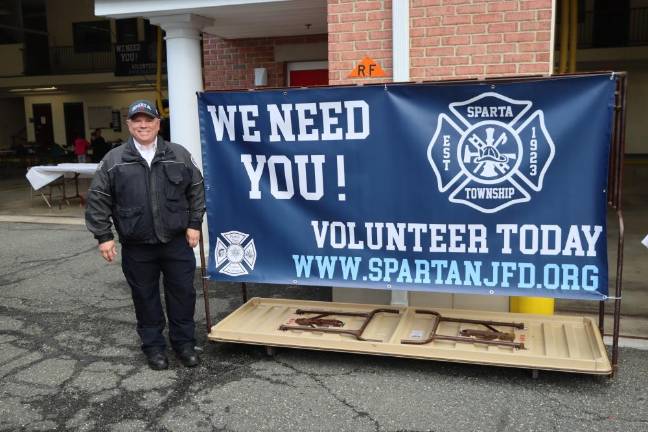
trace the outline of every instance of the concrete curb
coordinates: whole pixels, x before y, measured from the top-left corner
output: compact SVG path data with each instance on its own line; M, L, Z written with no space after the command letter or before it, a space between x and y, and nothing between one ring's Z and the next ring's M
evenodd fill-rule
M0 222L19 223L53 224L74 225L85 225L85 220L79 217L49 216L37 216L15 215L0 215Z

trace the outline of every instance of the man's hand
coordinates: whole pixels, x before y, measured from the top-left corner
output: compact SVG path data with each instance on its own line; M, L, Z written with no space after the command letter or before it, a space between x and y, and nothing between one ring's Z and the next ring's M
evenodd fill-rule
M187 242L191 248L195 248L197 246L200 239L200 231L191 228L187 228L186 233L186 238Z
M106 261L111 262L113 261L117 254L116 248L114 240L110 240L100 244L98 247L101 254Z

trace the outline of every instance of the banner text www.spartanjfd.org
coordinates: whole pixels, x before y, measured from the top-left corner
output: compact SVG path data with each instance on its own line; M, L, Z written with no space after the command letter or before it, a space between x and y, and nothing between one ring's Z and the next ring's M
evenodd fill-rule
M599 286L599 268L590 264L545 263L539 266L531 262L507 261L506 256L514 253L529 256L570 256L587 258L596 256L596 245L604 228L597 225L571 225L565 228L555 225L537 225L497 224L494 233L489 233L487 227L481 224L454 224L367 222L360 228L355 222L311 221L314 237L318 248L330 248L347 251L347 253L323 255L292 254L296 278L303 279L339 280L390 284L433 284L439 286L461 286L535 289L550 290L573 290L596 291ZM366 258L352 253L361 250L422 253L434 254L435 259L420 259L374 256ZM459 254L499 254L500 260L477 260L437 259L444 253ZM488 242L489 235L498 237L498 251L493 251Z

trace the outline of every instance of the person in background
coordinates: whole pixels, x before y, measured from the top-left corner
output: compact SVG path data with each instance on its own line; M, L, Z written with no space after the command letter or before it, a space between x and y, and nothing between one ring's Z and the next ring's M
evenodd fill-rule
M166 323L160 296L160 273L162 275L171 346L182 364L190 368L199 364L199 359L195 349L195 325L194 316L196 296L194 281L196 263L193 249L199 242L202 219L205 211L205 198L202 175L187 149L178 144L169 142L159 136L160 120L158 111L150 101L138 100L129 105L127 124L130 136L124 144L109 151L99 164L88 193L86 211L86 225L98 242L99 251L106 261L111 262L116 258L117 251L111 226L113 221L121 243L122 269L131 290L137 321L137 330L150 368L157 370L169 368L163 331Z
M90 146L89 142L80 134L77 134L74 143L74 152L77 157L77 162L82 163L87 163L87 152Z
M91 146L93 150L93 161L97 163L101 161L111 148L110 146L102 136L101 129L96 129L92 135Z

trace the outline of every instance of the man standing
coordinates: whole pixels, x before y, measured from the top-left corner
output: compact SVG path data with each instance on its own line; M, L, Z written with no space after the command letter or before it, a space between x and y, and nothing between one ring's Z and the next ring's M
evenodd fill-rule
M149 366L156 370L168 368L165 340L162 333L165 326L165 319L160 299L159 280L162 272L167 315L169 323L169 339L178 358L187 367L197 366L199 360L195 350L195 328L194 315L196 295L193 285L196 264L193 249L198 243L205 206L203 179L189 152L183 147L159 137L160 121L158 111L150 101L138 100L129 106L127 123L130 136L124 144L110 151L99 165L88 192L86 212L86 225L98 241L100 254L110 263L116 258L116 251L111 225L112 218L122 246L122 270L131 289L137 320L137 329Z
M91 146L93 150L93 158L94 162L100 162L110 149L110 146L102 136L101 128L100 130L99 128L94 131L91 142Z

